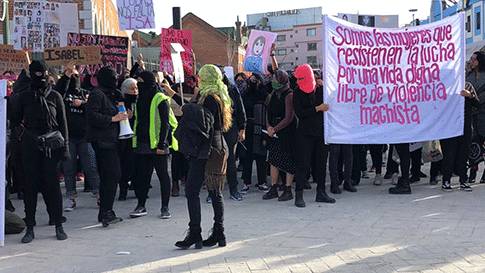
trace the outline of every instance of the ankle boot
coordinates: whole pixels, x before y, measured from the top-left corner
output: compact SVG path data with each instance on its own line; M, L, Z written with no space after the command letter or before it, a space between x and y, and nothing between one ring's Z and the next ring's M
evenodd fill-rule
M354 186L353 186L351 181L345 181L343 185L343 189L350 192L357 192L357 188Z
M298 207L306 207L306 204L303 198L303 191L295 191L295 206Z
M217 244L218 244L219 247L223 247L226 246L226 238L224 234L224 227L221 225L214 225L211 235L205 240L202 241L203 246L213 246Z
M189 229L187 233L187 235L183 241L177 241L175 245L176 246L182 249L188 249L191 245L195 244L195 248L197 249L201 249L203 245L202 243L201 230L200 228L196 229Z
M278 198L278 201L287 201L293 199L292 190L291 191L291 186L286 186L284 191L282 195Z
M28 243L32 242L32 241L35 237L33 227L27 227L27 228L26 232L24 236L21 240L22 243Z
M111 224L115 224L120 222L124 220L123 219L119 217L116 217L115 212L112 210L108 210L110 211L107 211L105 216L102 220L102 226L105 227L109 226Z
M334 203L337 201L333 198L329 197L326 193L325 189L317 189L317 192L315 201L318 202L330 203Z
M100 222L101 223L104 217L105 218L106 216L106 210L102 208L99 208L98 218L98 222Z
M172 196L175 197L179 196L179 187L178 180L174 180L172 184Z
M411 194L411 191L409 179L405 179L401 178L398 180L398 184L395 187L389 188L389 193L392 194Z
M263 195L262 199L265 200L273 199L278 197L278 185L276 184L277 185L272 185L270 189L267 193Z
M59 240L64 240L68 238L67 234L64 231L62 225L56 225L55 232L56 230L56 238Z

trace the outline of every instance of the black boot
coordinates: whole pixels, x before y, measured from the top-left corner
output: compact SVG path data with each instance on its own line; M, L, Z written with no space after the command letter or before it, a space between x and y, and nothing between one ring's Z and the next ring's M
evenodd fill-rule
M411 194L411 192L410 183L408 179L399 178L398 183L395 187L393 187L389 188L389 193L392 194Z
M32 241L35 237L33 227L27 227L26 232L24 236L21 240L22 243L28 243L32 242Z
M286 187L282 195L278 197L278 201L287 201L293 199L292 190L291 191L291 186L286 186Z
M476 180L477 173L475 169L475 166L472 166L470 169L470 174L468 179L468 183L475 183L475 178Z
M263 195L262 199L265 200L273 199L278 197L278 185L276 184L277 185L272 185L270 189L267 193Z
M177 241L175 245L176 246L182 249L188 249L191 245L195 244L195 248L197 249L201 249L203 245L202 240L201 233L201 229L199 228L197 229L189 229L187 233L187 235L183 241Z
M106 227L110 225L111 224L115 224L122 221L123 219L119 217L116 217L116 216L113 210L110 210L106 212L106 216L102 219L102 223L103 227Z
M102 208L99 209L98 218L98 222L100 222L101 223L104 217L105 219L106 215L106 210Z
M298 207L306 207L306 204L303 198L303 191L295 191L295 206Z
M340 188L338 183L331 183L330 190L331 193L336 194L341 194L342 192Z
M343 187L344 190L351 192L357 192L357 188L356 187L352 185L352 181L345 181Z
M333 198L329 197L326 193L325 189L317 189L317 192L315 201L318 202L330 203L334 203L337 201Z
M219 247L223 247L226 246L226 238L224 234L224 227L221 225L214 225L211 235L205 240L202 241L202 245L205 246L213 246L217 244L218 244Z
M56 238L59 240L66 240L68 237L66 233L64 231L62 225L56 225L55 232L56 230Z

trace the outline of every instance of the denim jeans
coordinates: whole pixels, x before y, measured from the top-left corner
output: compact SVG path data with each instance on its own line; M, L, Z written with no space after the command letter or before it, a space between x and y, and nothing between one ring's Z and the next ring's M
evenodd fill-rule
M89 184L93 194L97 194L99 191L99 187L100 179L97 167L95 152L91 144L87 142L85 138L78 139L70 138L69 141L69 148L70 158L63 162L63 168L67 196L77 196L76 184L77 164L77 157L79 157L85 177L85 181Z

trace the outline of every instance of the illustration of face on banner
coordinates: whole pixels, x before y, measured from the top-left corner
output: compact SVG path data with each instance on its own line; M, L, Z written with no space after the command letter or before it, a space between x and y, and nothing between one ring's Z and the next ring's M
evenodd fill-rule
M353 24L343 20L324 16L323 20L324 60L324 101L329 104L329 111L325 112L325 139L327 143L344 144L373 144L418 142L455 137L463 134L464 122L464 99L459 92L464 89L465 76L464 72L465 54L464 15L458 14L430 24L400 29L370 28ZM363 24L373 24L369 18L359 18Z
M244 69L249 72L254 72L262 74L267 74L267 64L270 53L271 48L277 36L277 34L269 32L254 30L252 30L248 41L248 45L243 65Z

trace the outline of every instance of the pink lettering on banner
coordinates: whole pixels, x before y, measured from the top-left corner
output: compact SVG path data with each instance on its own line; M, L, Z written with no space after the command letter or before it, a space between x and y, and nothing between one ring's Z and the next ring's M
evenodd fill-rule
M387 31L375 29L365 30L337 25L333 31L333 36L328 40L335 48L337 66L336 71L336 103L341 104L356 104L359 108L361 125L408 124L421 124L421 117L420 108L421 103L429 103L445 101L449 98L444 81L446 77L441 70L442 64L458 60L457 49L453 36L453 27L451 23L427 29L404 29L400 31Z

